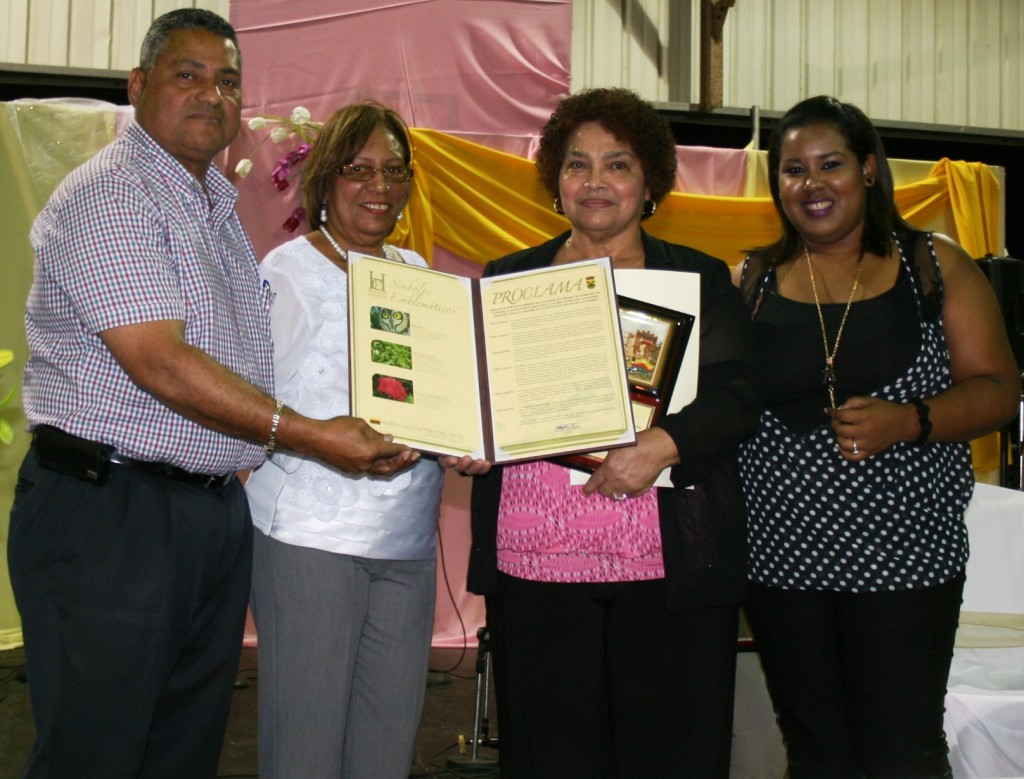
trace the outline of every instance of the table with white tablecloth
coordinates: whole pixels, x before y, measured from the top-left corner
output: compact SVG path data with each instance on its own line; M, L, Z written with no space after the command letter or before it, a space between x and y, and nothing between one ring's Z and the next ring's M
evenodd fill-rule
M967 517L971 549L957 641L946 700L945 725L954 779L1021 779L1024 775L1024 492L977 484Z

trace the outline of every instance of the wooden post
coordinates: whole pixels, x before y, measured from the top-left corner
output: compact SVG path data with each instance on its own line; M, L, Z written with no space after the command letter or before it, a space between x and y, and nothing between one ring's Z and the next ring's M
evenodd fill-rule
M700 94L699 107L702 112L709 112L723 105L723 92L722 31L728 10L735 5L736 0L701 0L700 57L700 69L699 84Z

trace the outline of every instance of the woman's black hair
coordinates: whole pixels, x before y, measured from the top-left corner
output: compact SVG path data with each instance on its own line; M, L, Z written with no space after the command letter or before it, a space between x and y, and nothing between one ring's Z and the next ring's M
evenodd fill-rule
M868 117L857 107L828 96L817 96L799 102L787 111L773 130L768 147L768 170L771 195L783 227L783 234L776 242L750 252L774 266L797 255L804 245L802 237L783 211L780 197L779 172L782 142L792 129L814 125L825 125L834 129L842 136L860 164L864 164L870 154L876 158L876 181L866 189L866 209L862 245L864 252L882 256L887 256L893 246L893 230L913 229L900 215L894 200L894 185L891 171L880 136Z
M658 205L674 187L677 164L674 136L666 119L649 103L630 90L622 88L597 88L581 91L562 100L543 129L536 159L538 177L548 194L557 199L559 195L559 180L570 137L581 124L594 121L622 142L628 144L640 163L651 200ZM643 219L651 215L645 207Z

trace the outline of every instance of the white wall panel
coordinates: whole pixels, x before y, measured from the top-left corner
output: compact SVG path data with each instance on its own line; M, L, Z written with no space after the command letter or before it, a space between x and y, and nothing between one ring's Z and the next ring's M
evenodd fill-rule
M621 18L611 3L599 1L590 3L574 2L573 10L572 83L574 90L597 85L620 86L623 81L623 57L620 43L624 35L624 26Z
M691 102L695 100L699 50L692 45L699 25L699 0L588 0L584 2L577 0L573 5L572 85L574 90L602 86L626 86L653 101Z
M782 111L806 96L828 92L862 107L872 118L1024 130L1024 0L737 0L727 15L724 33L724 105ZM592 86L628 86L650 100L698 103L700 0L577 0L573 4L572 88ZM0 4L0 63L126 70L135 65L142 36L153 18L176 7L206 7L228 18L231 0L3 0Z
M926 83L935 77L935 51L936 29L934 21L934 4L928 0L904 0L904 30L902 56L903 84L910 85ZM903 90L901 114L925 117L933 114L934 97L919 89L910 88Z
M4 4L0 4L0 62L24 62L26 55L26 38L28 7L28 0L9 0Z
M69 28L71 32L68 38L67 64L77 67L96 69L107 69L111 67L111 27L112 17L110 0L90 0L90 2L71 2L69 9Z
M953 97L966 95L969 71L968 62L968 49L966 43L966 31L968 27L968 6L958 0L937 0L936 27L936 69L932 91L937 98L933 99L932 121L943 124L968 124L968 100Z
M1006 57L1001 58L1002 66L1000 96L1000 114L1002 121L1013 127L1024 130L1024 101L1021 97L1024 86L1024 55L1016 58ZM1002 50L1016 49L1019 53L1024 46L1024 2L1004 2L1004 22L1002 26L1001 45Z
M699 0L681 0L668 4L669 15L666 40L667 68L663 80L666 90L666 101L688 103L697 100L695 81L698 75L699 61L699 51L690 45L690 41L695 40L699 26L699 13L695 13L695 5L699 9Z
M68 45L69 3L65 0L30 0L27 22L27 64L51 66L65 66L69 64L67 59Z
M806 42L803 68L801 93L806 95L833 94L837 91L837 80L838 72L836 59L838 39L841 33L837 24L837 8L829 3L812 3L804 5L803 28Z
M804 97L825 93L856 104L876 119L1024 130L1024 0L737 0L727 15L724 33L723 103L727 106L782 111ZM649 100L699 103L699 0L576 0L574 4L573 57L573 88L611 84L632 87ZM690 72L676 65L658 71L658 62L650 57L651 28L636 22L640 10L649 20L660 20L660 45L668 48L668 63L689 62ZM691 25L689 31L678 25L681 5Z
M141 41L152 20L164 12L183 7L205 7L228 19L230 0L0 0L0 63L92 69L128 70L136 65Z
M806 36L803 11L804 2L771 3L770 26L763 31L774 38L768 52L769 59L766 66L748 75L752 77L770 78L765 90L772 104L791 104L805 93L805 71L802 64L808 59L804 50ZM725 69L732 67L731 59L733 47L729 46L724 54L727 59ZM724 104L733 104L727 93L724 97ZM730 16L736 12L735 8L729 12ZM737 45L742 46L744 42L736 41Z
M137 65L141 43L150 24L155 17L149 3L141 3L136 0L114 0L111 24L110 69L123 71L131 69Z
M1001 37L1001 3L994 0L983 0L970 4L968 20L968 123L979 126L995 126L999 120L999 109L1000 65L998 54Z
M904 76L902 65L903 38L902 11L905 2L890 0L869 0L868 29L863 31L862 38L867 46L869 57L868 100L866 105L861 106L869 116L877 119L896 120L901 119Z
M862 31L868 28L869 8L868 3L858 2L847 2L837 4L836 23L837 27L836 42L836 80L833 94L843 95L844 99L859 106L867 106L870 89L869 77L870 71L870 53L863 39Z
M723 46L731 67L724 68L723 79L723 93L731 96L730 104L740 107L769 104L773 97L769 94L771 80L760 76L765 69L770 56L768 36L763 33L771 28L771 17L768 6L763 3L752 3L741 16L730 13L723 35ZM694 23L694 41L699 40L699 14ZM697 81L694 81L693 103L698 102ZM744 45L737 45L740 40L745 41Z

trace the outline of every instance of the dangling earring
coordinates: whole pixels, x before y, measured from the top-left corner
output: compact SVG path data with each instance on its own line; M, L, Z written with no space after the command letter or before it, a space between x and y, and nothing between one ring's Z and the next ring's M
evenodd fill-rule
M555 197L553 204L553 209L557 214L562 215L565 213L563 209L560 197Z
M322 202L320 212L320 224L327 224L328 220L327 204L326 200Z
M657 207L657 203L652 200L646 200L643 205L642 214L643 218L648 218L652 216L656 213Z
M399 211L396 217L396 222L404 219L404 210L400 210L402 211Z

